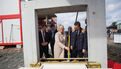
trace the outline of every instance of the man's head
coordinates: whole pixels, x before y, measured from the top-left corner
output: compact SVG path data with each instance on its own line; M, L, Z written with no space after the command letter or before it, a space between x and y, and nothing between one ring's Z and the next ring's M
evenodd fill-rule
M75 30L79 30L81 25L80 22L75 22L74 24L74 28Z
M51 24L50 28L51 26L51 30L55 30L55 25Z
M45 31L46 31L47 26L44 24L42 24L42 30Z
M72 27L70 25L68 28L68 31L72 31Z

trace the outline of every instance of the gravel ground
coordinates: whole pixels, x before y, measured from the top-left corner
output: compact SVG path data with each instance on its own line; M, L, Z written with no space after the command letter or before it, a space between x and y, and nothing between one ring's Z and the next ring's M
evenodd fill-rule
M108 59L113 60L115 62L121 63L121 44L116 44L112 41L114 40L108 40Z
M23 54L23 50L21 49L19 50L0 50L0 69L17 69L24 66Z
M17 69L21 67L24 67L23 50L23 49L14 50L16 49L12 50L14 49L8 49L6 50L0 50L0 69ZM112 60L116 62L121 63L121 44L116 44L112 41L114 40L108 40L108 59Z

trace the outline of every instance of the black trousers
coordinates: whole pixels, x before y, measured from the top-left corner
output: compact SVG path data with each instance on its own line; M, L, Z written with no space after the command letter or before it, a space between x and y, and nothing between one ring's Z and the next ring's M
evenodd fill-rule
M51 42L50 45L51 47L52 57L54 57L54 42Z
M68 58L68 51L66 49L64 52L64 58ZM70 48L70 56L71 58L72 51Z
M84 54L83 52L82 54L82 50L75 50L77 49L71 51L71 58L83 58Z
M40 46L40 58L42 58L44 52L46 58L49 58L48 47L49 46Z
M68 58L68 51L66 49L64 52L64 58Z

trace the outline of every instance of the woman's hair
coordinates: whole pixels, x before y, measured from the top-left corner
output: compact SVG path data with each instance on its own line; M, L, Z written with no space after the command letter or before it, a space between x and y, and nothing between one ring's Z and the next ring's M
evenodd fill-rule
M59 25L57 29L58 31L62 28L64 28L64 26L63 25Z

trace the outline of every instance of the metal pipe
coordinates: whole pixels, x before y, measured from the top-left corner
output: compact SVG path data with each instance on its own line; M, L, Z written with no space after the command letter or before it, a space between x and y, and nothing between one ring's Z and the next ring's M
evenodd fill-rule
M78 14L78 13L77 11L75 22L77 22Z

